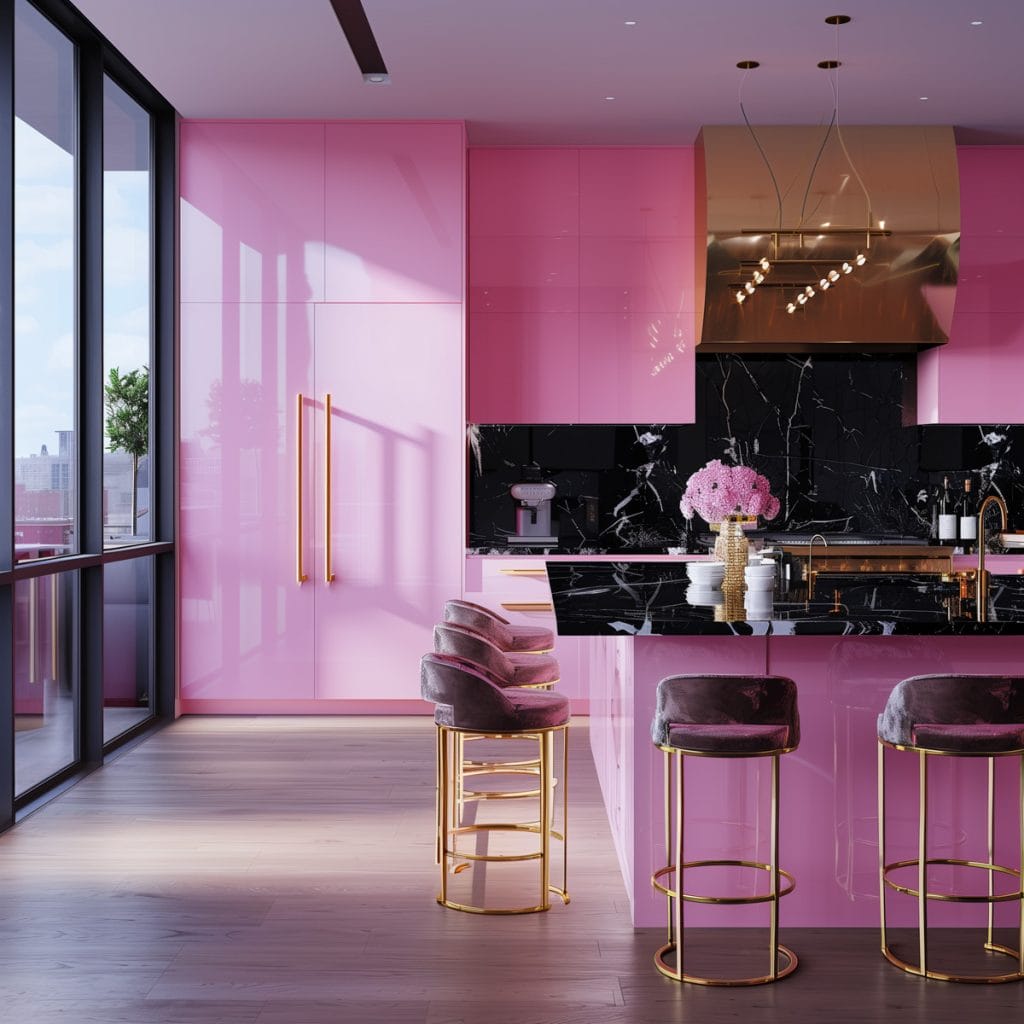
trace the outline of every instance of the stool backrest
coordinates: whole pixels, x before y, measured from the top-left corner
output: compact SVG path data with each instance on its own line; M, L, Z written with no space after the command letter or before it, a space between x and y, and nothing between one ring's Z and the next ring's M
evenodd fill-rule
M477 731L500 730L515 714L515 707L505 695L497 681L482 667L452 655L429 653L421 658L421 697L438 705L434 718L438 724Z
M656 710L652 725L652 737L655 743L663 745L667 742L670 725L677 724L723 725L728 724L767 725L786 725L789 730L787 747L797 747L800 740L800 731L796 685L791 679L780 676L685 674L665 678L658 684Z
M886 742L914 746L914 728L922 724L963 725L1024 723L1024 676L934 674L914 676L903 680L894 687L878 720L878 737Z
M435 625L433 635L435 653L451 655L481 666L506 685L512 682L515 672L514 667L506 655L494 644L484 636L476 631L455 623L448 622Z
M444 607L444 620L464 626L484 635L504 651L512 647L512 635L508 621L485 607L469 602L458 600L449 600Z

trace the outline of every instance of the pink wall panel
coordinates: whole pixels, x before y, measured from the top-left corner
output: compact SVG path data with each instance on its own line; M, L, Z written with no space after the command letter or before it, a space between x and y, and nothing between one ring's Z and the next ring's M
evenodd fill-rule
M470 315L469 421L480 423L555 422L568 423L580 421L579 386L579 316L572 313L480 313Z
M326 125L325 294L328 301L361 302L462 302L464 274L465 146L463 125L454 123L348 123Z
M320 124L191 121L182 123L180 141L181 250L181 301L319 301L324 297L324 127Z
M695 320L694 240L691 236L671 239L616 236L584 237L580 239L580 309L585 312L651 312L688 313L691 321Z
M958 147L958 154L961 200L961 230L964 235L971 236L979 235L1024 234L1024 192L1021 187L1024 176L1024 146L1009 147Z

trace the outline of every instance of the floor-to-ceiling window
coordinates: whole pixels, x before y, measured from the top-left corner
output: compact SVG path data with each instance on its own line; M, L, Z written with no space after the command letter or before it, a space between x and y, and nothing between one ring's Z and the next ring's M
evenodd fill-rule
M174 111L64 0L0 0L0 829L12 822L16 809L163 717L173 708L174 490Z

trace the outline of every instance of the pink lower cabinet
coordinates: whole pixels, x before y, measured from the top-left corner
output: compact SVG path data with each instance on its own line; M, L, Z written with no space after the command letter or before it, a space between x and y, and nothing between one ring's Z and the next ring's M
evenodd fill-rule
M316 374L318 402L330 391L331 450L329 488L325 470L317 476L317 515L330 507L330 529L319 523L315 540L316 604L316 694L319 699L407 699L419 697L418 658L432 647L432 626L442 615L444 601L460 593L464 519L463 480L465 461L462 392L462 306L454 304L324 305L316 309ZM328 566L335 579L325 584L324 571ZM332 542L329 557L322 547L326 537Z
M519 557L496 557L468 556L466 560L464 599L485 606L515 624L539 625L558 631L551 605L550 590L542 559ZM554 654L560 665L560 681L556 689L571 698L573 713L588 714L589 687L581 655L581 638L556 636Z
M431 628L446 598L460 592L463 518L462 315L458 304L185 304L182 309L181 514L181 702L183 711L344 711L338 700L366 702L419 699L418 658L431 644Z

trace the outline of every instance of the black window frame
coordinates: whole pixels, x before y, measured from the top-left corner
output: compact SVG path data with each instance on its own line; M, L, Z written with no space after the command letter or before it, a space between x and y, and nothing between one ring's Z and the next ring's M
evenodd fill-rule
M176 661L177 359L177 114L163 96L66 0L25 0L66 35L76 47L77 122L76 275L77 352L78 554L18 563L14 561L14 63L15 0L0 0L0 832L59 788L103 763L107 755L172 719L175 712ZM151 362L150 387L151 431L149 463L152 525L150 542L103 550L103 81L106 74L151 116ZM78 760L17 797L14 793L14 587L17 582L77 569L77 619L71 630L70 666L79 686L76 719ZM155 699L150 716L105 744L103 740L103 567L113 562L153 556L150 590L150 671Z

